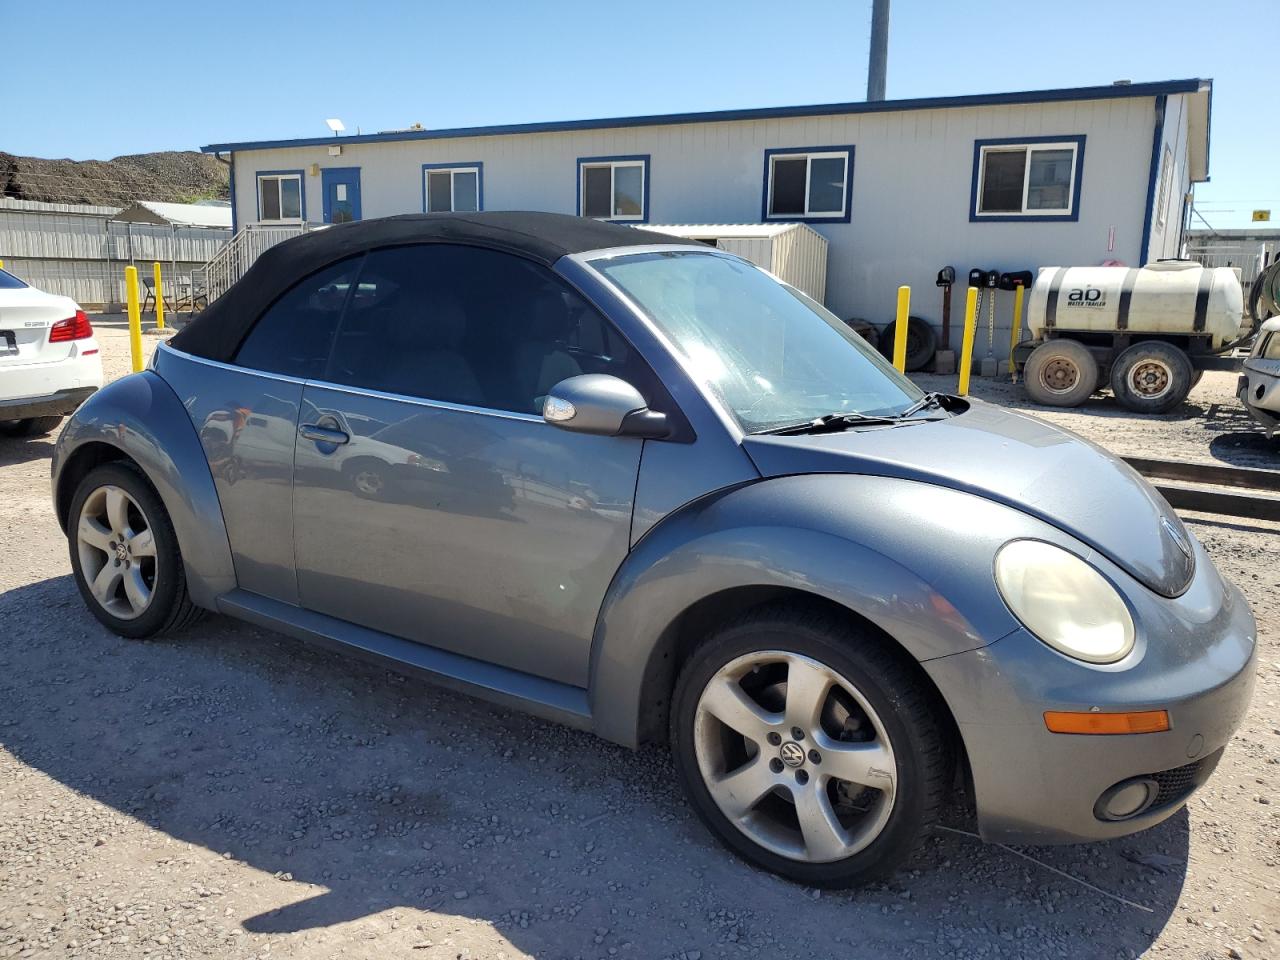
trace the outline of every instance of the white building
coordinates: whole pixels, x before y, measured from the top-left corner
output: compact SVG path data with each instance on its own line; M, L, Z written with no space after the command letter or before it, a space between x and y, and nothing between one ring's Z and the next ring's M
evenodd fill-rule
M1134 265L1179 254L1192 184L1207 179L1212 81L1194 79L1001 94L742 110L440 130L409 130L351 136L214 144L202 148L230 160L235 227L319 223L427 210L526 209L575 213L632 224L806 222L828 239L826 302L837 314L885 323L892 318L897 286L913 286L913 313L940 322L935 276L943 265L954 265L961 284L972 267L1013 271L1058 264L1094 264L1112 260Z

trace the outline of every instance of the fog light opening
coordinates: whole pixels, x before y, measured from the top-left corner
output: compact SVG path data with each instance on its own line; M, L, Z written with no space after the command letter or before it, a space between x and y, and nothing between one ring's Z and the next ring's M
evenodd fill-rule
M1158 794L1158 785L1152 780L1145 777L1123 781L1113 786L1103 793L1095 806L1095 814L1099 819L1109 821L1123 821L1137 816L1149 808Z

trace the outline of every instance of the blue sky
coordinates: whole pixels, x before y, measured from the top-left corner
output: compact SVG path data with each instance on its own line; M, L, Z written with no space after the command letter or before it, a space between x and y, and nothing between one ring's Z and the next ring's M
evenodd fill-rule
M341 117L353 133L409 126L445 127L854 100L864 97L871 0L772 2L752 0L647 0L642 4L540 0L469 0L465 3L398 0L220 0L216 3L0 0L4 52L0 64L0 150L48 157L99 158L160 149L191 149L213 142L323 135L325 117ZM1274 76L1264 52L1249 50L1250 38L1274 32L1277 0L1128 0L1056 2L893 0L887 89L889 99L1196 77L1215 79L1210 183L1197 187L1197 207L1215 228L1245 224L1254 207L1269 208L1280 227L1280 164L1269 115L1274 114Z

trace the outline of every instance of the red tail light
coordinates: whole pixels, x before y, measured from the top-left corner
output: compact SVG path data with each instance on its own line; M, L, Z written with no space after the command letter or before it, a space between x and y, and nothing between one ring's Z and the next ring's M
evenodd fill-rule
M50 329L49 339L51 343L72 341L86 339L93 336L92 326L86 314L81 310L77 310L75 316L55 323Z

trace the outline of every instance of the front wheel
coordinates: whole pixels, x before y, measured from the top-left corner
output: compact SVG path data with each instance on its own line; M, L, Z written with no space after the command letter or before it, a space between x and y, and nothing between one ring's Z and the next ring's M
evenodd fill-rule
M77 488L67 517L70 558L77 587L93 615L116 634L135 639L148 638L181 628L194 621L200 611L191 602L187 592L185 573L176 534L163 503L139 468L124 462L111 462L90 470Z
M1030 354L1024 368L1024 387L1035 402L1048 406L1075 407L1087 400L1097 387L1100 371L1097 362L1087 347L1077 341L1065 338L1055 338L1041 343Z
M885 640L832 617L781 606L760 609L719 631L690 657L678 680L672 708L671 737L676 769L696 812L725 845L750 862L798 882L817 887L844 887L886 876L908 859L935 821L950 782L951 766L936 708L906 658L884 647Z

